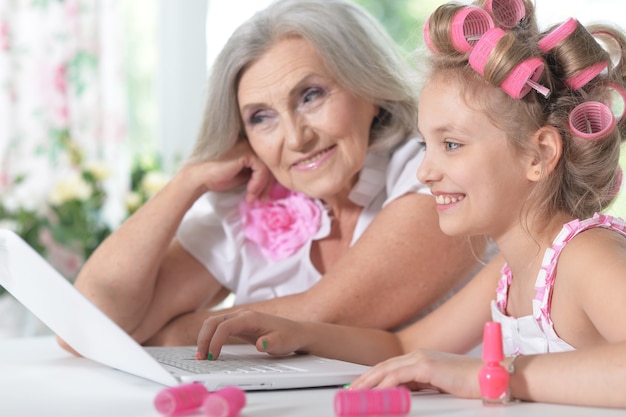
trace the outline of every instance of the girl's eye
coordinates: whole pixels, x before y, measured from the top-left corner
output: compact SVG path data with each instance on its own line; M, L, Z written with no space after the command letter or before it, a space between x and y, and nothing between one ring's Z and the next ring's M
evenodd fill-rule
M446 150L449 151L451 151L459 148L462 146L458 143L449 141L445 141L444 144Z

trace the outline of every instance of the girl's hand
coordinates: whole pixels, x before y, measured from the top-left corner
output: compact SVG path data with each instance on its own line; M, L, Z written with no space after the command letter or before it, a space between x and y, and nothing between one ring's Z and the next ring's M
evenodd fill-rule
M218 358L222 347L230 337L236 337L256 346L257 350L272 355L286 355L297 351L303 352L305 333L300 323L263 313L247 310L209 317L204 321L198 337L196 358L214 360Z
M480 359L466 356L427 350L418 350L413 352L384 361L374 367L359 377L350 384L350 389L359 389L379 387L383 388L404 385L414 390L433 389L463 398L480 398L480 389L478 383L478 373L483 364Z

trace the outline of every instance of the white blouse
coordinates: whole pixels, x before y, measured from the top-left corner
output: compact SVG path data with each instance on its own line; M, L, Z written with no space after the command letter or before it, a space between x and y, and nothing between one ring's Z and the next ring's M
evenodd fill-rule
M238 206L244 195L244 190L219 193L209 192L200 197L186 214L177 232L177 237L183 247L203 265L225 287L235 293L235 304L245 304L302 292L307 290L321 279L321 275L314 266L309 256L312 241L326 238L330 232L331 219L326 211L322 212L321 227L315 236L290 257L279 261L273 261L263 256L257 245L244 237L242 220ZM388 156L371 152L367 155L364 166L350 195L350 200L363 207L355 228L351 244L355 243L382 208L390 202L408 193L430 194L429 189L417 179L416 172L424 157L424 146L416 140L408 140Z

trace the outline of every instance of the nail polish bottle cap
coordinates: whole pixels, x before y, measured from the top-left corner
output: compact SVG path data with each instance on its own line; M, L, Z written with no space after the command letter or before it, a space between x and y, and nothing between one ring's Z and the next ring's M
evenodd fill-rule
M483 350L482 357L484 362L499 362L504 359L501 326L499 322L486 322L484 326L483 343Z

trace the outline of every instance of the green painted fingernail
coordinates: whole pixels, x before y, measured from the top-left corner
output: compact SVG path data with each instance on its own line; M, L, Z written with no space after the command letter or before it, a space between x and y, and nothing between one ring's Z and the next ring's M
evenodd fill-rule
M262 343L263 349L264 351L267 350L268 346L268 342L265 340L263 340Z
M348 389L350 387L350 383L347 383L343 385L344 390L345 389Z
M212 352L208 352L207 359L207 360L212 361L213 359L213 354Z

